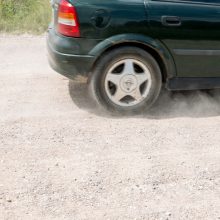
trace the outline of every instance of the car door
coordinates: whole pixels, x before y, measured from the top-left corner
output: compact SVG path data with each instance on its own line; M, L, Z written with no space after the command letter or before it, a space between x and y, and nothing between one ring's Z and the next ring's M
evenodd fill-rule
M150 27L155 38L161 40L170 51L175 61L177 72L177 76L182 77L220 77L220 0L146 0L146 6Z

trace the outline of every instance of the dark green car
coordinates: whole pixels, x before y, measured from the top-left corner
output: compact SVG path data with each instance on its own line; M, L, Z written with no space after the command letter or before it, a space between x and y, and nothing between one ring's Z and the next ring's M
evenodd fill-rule
M108 110L125 113L130 112L140 112L150 107L158 97L163 83L168 90L181 90L204 89L220 88L220 0L215 0L52 0L54 15L54 20L50 26L47 40L50 64L55 70L71 79L75 79L79 75L86 76L91 92L97 101Z

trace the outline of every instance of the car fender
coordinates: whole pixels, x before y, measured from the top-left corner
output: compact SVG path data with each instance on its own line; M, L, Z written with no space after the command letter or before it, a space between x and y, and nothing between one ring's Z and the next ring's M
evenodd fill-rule
M166 68L167 76L169 78L176 76L176 70L174 61L172 55L162 42L159 41L147 36L136 34L120 34L122 35L117 35L106 39L95 46L89 53L89 55L94 56L98 59L99 58L100 58L105 51L117 45L122 45L126 43L137 43L142 44L154 50L160 56L164 63Z

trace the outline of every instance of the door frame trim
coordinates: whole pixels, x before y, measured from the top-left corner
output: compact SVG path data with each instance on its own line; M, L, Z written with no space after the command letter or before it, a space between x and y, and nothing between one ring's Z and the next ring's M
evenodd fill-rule
M195 2L193 2L189 0L178 0L180 1L176 0L150 0L148 1L157 2L173 3L182 4L187 4L198 5L196 4L207 6L205 5L216 6L220 6L220 3L209 3L201 1Z

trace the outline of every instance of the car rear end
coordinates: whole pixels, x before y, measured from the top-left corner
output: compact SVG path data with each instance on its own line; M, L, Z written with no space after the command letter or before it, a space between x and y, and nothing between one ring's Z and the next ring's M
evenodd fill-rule
M94 39L87 39L82 36L78 12L77 11L77 2L73 3L67 0L52 0L53 18L48 30L47 43L49 58L49 62L52 68L56 71L70 78L74 79L79 74L84 76L88 75L89 72L93 64L95 57L88 54L91 49L100 42L100 40Z

